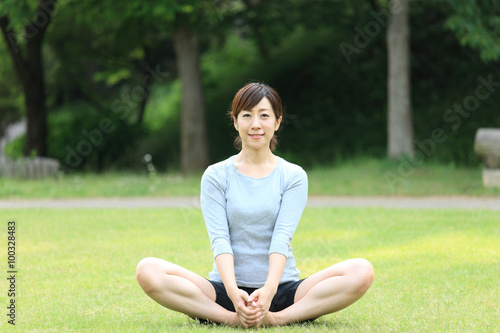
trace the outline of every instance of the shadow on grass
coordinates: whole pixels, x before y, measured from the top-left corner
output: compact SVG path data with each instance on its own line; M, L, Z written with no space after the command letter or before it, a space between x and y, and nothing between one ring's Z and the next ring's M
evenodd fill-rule
M300 327L305 329L308 328L312 329L314 331L319 330L317 331L322 331L323 328L330 332L334 332L338 330L343 331L347 330L355 332L360 332L360 326L352 322L339 320L334 320L332 319L328 320L321 318L311 322L293 325L292 326L296 327Z
M313 321L293 324L287 326L271 328L265 328L266 330L279 332L283 331L290 332L322 332L347 331L357 332L360 331L360 327L352 322L327 320L322 318L320 318ZM230 330L241 331L245 331L246 329L225 326L211 322L200 322L197 320L193 319L178 325L177 328L185 328L189 326L194 329L199 328L197 329L203 330L209 328L212 330L217 330L225 331Z

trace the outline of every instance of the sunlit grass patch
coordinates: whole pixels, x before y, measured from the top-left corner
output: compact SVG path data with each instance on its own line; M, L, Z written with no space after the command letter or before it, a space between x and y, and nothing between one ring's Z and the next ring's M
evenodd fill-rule
M307 208L292 243L301 276L306 277L339 261L354 257L362 257L371 261L375 269L375 282L363 299L343 311L320 318L311 324L265 330L269 332L462 332L493 332L498 325L500 297L500 239L497 212L477 210L421 210L338 208L325 209ZM164 309L146 296L135 281L135 265L145 256L159 257L178 263L206 277L211 268L213 259L200 209L80 209L68 210L48 209L0 210L1 215L16 219L18 226L18 315L16 329L24 332L239 332L239 329L200 325L183 315ZM0 331L11 330L4 319L0 324ZM0 301L5 305L8 299L3 295ZM3 249L6 245L4 237L0 244ZM0 287L6 291L6 279ZM0 261L6 262L4 250Z

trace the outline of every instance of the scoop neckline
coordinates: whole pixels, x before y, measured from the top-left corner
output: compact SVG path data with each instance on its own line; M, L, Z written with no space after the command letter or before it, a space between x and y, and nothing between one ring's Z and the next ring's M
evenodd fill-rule
M274 174L282 162L283 159L281 157L277 156L276 157L278 158L278 162L277 164L270 173L263 177L256 178L254 177L242 174L236 167L234 160L234 157L237 155L233 155L232 157L231 155L231 164L235 172L240 176L254 180L260 180L268 178Z

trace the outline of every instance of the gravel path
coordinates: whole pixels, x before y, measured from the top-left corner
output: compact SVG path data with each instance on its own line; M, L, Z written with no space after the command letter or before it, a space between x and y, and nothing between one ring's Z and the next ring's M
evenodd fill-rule
M462 197L458 196L454 197L433 196L425 197L359 197L337 196L309 196L307 206L310 207L372 207L432 209L454 208L467 209L477 209L500 210L500 197ZM15 208L65 208L69 209L74 208L148 208L181 207L200 208L199 197L181 197L147 198L141 197L139 198L100 198L50 199L0 200L0 209Z

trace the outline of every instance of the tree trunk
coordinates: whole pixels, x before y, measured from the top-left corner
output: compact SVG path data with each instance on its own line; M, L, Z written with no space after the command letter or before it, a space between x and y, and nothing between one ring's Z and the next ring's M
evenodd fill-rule
M174 46L176 54L178 73L181 81L182 89L181 139L181 171L185 174L203 170L208 166L208 143L207 139L204 101L201 80L199 54L199 39L197 34L188 31L186 27L182 26L174 34Z
M37 156L46 156L47 152L47 117L45 87L43 72L42 49L42 41L53 14L56 0L40 0L34 16L38 21L28 23L25 27L24 35L25 41L24 54L14 32L9 26L9 21L8 17L0 17L0 26L15 68L24 91L27 123L26 140L23 152L24 156L30 156L34 151Z
M411 106L410 65L410 42L409 19L409 0L391 0L391 9L392 17L387 32L388 64L388 157L395 158L405 154L410 155L414 155L414 137Z
M24 87L27 124L25 145L23 148L23 152L24 156L31 156L32 152L38 156L47 156L47 110L45 104L45 100L46 102L43 80L41 83L33 80L32 82L26 82L26 89Z

